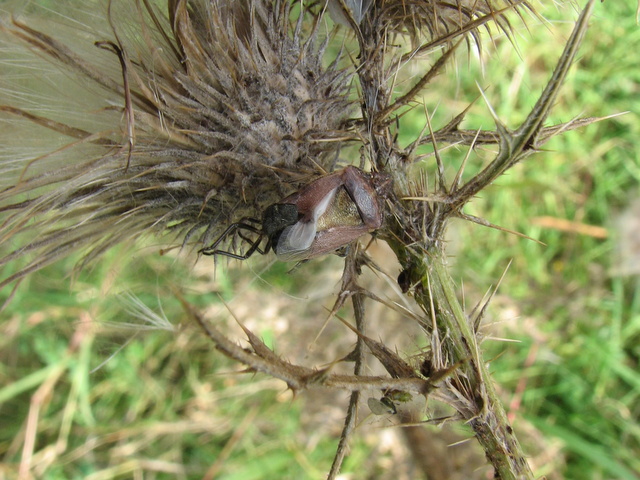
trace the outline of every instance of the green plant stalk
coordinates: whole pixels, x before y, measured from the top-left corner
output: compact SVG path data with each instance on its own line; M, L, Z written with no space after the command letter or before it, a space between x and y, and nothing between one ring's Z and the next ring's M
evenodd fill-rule
M414 256L412 265L421 265L412 272L412 283L418 285L415 291L415 298L425 311L431 313L441 341L442 355L451 364L461 363L455 378L447 380L452 388L459 390L467 401L461 403L458 412L472 428L488 459L495 469L497 478L504 480L513 479L530 479L534 478L523 451L508 421L504 407L491 380L489 371L483 358L473 325L473 320L466 315L456 293L456 288L447 268L445 252L439 246L434 246L420 259Z

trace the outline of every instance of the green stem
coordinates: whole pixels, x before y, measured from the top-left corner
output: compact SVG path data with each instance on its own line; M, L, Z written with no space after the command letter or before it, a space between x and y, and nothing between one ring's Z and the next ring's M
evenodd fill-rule
M452 364L461 362L456 376L450 380L450 385L464 395L467 403L461 403L458 411L472 428L488 459L496 470L496 477L503 480L514 479L533 479L534 477L520 445L509 424L503 404L499 398L477 340L473 325L473 320L466 315L456 293L456 287L448 272L445 255L441 249L434 246L423 259L422 268L415 268L412 275L421 287L416 289L415 299L427 311L432 311L439 337L442 341L442 354ZM414 265L419 265L418 258L414 258Z

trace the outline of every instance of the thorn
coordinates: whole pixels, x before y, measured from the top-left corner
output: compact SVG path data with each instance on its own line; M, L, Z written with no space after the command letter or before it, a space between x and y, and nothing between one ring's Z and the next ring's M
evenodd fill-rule
M440 131L450 132L451 131L458 130L459 126L471 108L480 97L478 96L469 103L465 109L453 118L448 124L443 127Z
M506 275L507 272L513 260L510 260L508 264L504 270L496 286L493 290L488 299L487 299L474 320L473 324L474 332L478 333L479 326L488 306L494 297Z
M546 246L547 245L543 242L527 235L513 230L508 229L492 223L482 218L460 212L458 212L457 216L462 219L467 220L472 222L486 227L491 228L511 234L533 241L540 245Z
M426 122L429 129L431 139L438 169L438 189L441 193L448 194L447 184L446 179L443 162L439 152L433 129L431 123L430 117L428 111L425 106L426 114Z
M497 131L501 139L508 139L512 136L511 132L505 124L501 121L496 112L485 93L485 91L480 86L478 82L475 82L478 88L488 110L493 119L496 126Z
M459 188L462 180L462 176L468 160L469 158L481 131L480 127L476 133L475 137L474 137L468 150L464 157L459 169L452 183L452 190L456 192Z

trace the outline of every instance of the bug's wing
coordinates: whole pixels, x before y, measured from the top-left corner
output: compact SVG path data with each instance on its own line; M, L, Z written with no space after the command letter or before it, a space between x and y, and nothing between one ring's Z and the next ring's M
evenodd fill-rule
M338 187L331 190L315 205L310 213L311 220L307 221L301 220L294 224L284 229L277 242L275 249L276 254L279 260L286 261L300 260L307 257L307 252L311 247L315 239L317 231L318 220L327 210L331 204L336 194Z
M298 222L297 223L284 229L277 243L275 250L278 259L282 261L287 261L296 260L304 257L305 252L310 248L315 238L316 232L316 222Z

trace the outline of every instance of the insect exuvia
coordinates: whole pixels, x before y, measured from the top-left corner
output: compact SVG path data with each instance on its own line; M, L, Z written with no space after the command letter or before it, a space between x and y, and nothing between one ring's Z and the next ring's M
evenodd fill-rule
M239 259L246 259L256 252L265 254L273 250L280 261L298 261L312 258L335 251L341 247L350 243L362 235L380 228L383 218L382 208L374 179L382 174L368 174L353 166L349 166L341 170L315 180L295 193L268 207L265 211L261 222L255 219L245 219L230 226L212 245L199 251L206 255L224 255ZM235 231L243 239L252 243L246 252L241 255L217 249L221 242ZM242 232L243 230L258 234L257 240L249 240ZM261 249L264 238L268 239Z

